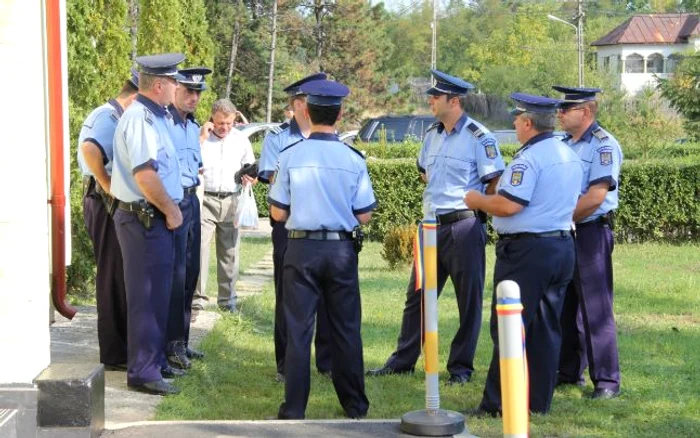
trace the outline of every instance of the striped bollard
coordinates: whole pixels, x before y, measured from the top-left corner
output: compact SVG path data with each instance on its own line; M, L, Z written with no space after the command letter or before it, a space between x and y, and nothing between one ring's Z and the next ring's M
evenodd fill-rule
M419 226L415 244L416 284L422 289L423 295L424 325L424 359L425 363L426 409L407 413L402 416L401 425L402 431L413 435L426 436L442 436L460 434L465 428L465 420L463 415L459 413L440 409L439 383L438 340L437 274L437 222L433 220L424 220Z
M528 397L528 375L525 351L525 336L522 318L523 307L521 303L519 286L516 282L509 280L498 283L496 310L498 321L498 333L500 357L500 370L502 405L503 436L510 438L523 438L528 437L529 405Z

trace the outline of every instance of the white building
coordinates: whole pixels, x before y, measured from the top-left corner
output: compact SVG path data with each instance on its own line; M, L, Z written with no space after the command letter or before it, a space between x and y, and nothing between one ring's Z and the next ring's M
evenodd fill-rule
M700 50L700 14L677 13L675 14L649 14L633 16L606 35L591 44L597 48L597 61L599 67L619 72L621 87L631 94L635 94L644 87L656 85L655 76L666 78L673 72L681 54L691 49Z

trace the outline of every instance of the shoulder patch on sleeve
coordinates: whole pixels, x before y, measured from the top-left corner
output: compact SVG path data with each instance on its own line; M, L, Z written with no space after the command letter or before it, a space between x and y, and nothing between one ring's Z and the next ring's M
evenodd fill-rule
M434 129L438 128L441 124L441 122L437 121L432 124L426 129L426 133Z
M603 166L607 166L612 164L613 160L613 151L612 147L608 146L604 146L595 150L599 155L600 164Z
M602 141L608 139L609 137L605 131L601 128L596 128L592 133L595 137Z
M485 153L488 159L493 159L497 158L499 154L498 149L496 146L496 141L494 138L485 136L480 139L481 144L485 149Z
M301 139L297 141L293 143L292 143L286 147L281 150L280 153L281 153L295 146L305 140L303 139Z
M517 164L512 167L511 172L510 184L515 187L520 186L523 181L525 170L527 170L527 166L523 164Z
M465 127L478 139L482 139L486 134L485 132L474 123L472 123L474 122L470 123Z
M346 143L342 143L346 146L351 150L357 154L364 160L366 159L365 155L360 151L356 149L352 146Z

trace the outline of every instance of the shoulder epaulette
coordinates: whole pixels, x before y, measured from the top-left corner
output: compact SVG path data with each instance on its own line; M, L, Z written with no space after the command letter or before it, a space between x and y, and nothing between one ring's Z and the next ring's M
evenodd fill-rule
M593 135L600 140L607 140L609 137L605 131L601 128L598 128L593 131L592 132Z
M277 126L270 128L270 132L274 135L280 134L281 132L290 127L290 125L287 121Z
M153 125L153 114L149 109L144 106L144 111L145 115L144 119L148 124Z
M432 124L426 129L426 133L434 129L438 128L441 124L441 122L437 121Z
M474 123L472 123L474 122L470 123L465 127L478 139L480 139L486 135L486 133Z
M281 150L280 153L281 153L295 146L301 142L305 140L303 139L301 139L289 145Z
M352 146L347 143L342 143L345 145L350 149L357 154L364 160L366 159L365 155L360 151L356 149Z
M116 122L118 122L120 117L116 110L113 110L110 115L111 119L115 121Z

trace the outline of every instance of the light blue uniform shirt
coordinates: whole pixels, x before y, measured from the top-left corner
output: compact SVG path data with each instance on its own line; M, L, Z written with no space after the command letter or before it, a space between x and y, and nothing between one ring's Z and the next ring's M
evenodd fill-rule
M508 217L493 217L493 228L500 234L509 234L526 232L537 233L571 229L573 215L581 190L581 180L583 176L582 162L571 149L550 132L545 132L533 137L518 150L499 182L497 190L498 194L525 207L520 212Z
M266 135L264 139L259 162L259 170L258 177L264 181L269 182L270 178L277 168L280 152L292 144L304 139L304 137L295 119L293 117L288 123L286 122L279 126L280 131L276 132L271 132Z
M190 114L183 120L175 107L171 105L169 111L173 118L173 123L169 126L172 139L177 151L181 172L181 183L183 188L188 188L199 184L198 172L202 164L201 150L199 141L200 129L199 124L195 121L194 116Z
M594 220L618 207L618 185L620 169L623 159L623 154L620 146L616 139L594 122L584 133L578 141L574 142L570 135L563 139L582 160L583 166L582 193L586 193L591 186L603 182L608 182L610 187L603 202L594 213L581 221L583 223Z
M114 161L111 188L112 194L118 199L125 202L133 202L146 199L138 187L134 175L137 171L149 166L156 170L166 191L175 203L179 203L183 197L183 190L178 155L170 135L171 116L164 107L160 106L149 99L139 94L136 99L123 114L116 128L114 139Z
M419 171L426 174L427 184L423 194L424 216L432 213L443 214L466 208L462 198L468 190L477 190L483 192L486 183L502 174L505 167L497 142L491 133L484 126L463 114L451 132L447 133L441 123L434 124L427 132L417 162Z
M107 173L111 175L112 170L114 133L119 120L124 111L119 103L116 100L112 99L106 103L92 111L85 120L79 134L77 153L77 160L83 176L94 176L92 171L88 168L83 155L81 146L86 140L96 145L102 153L103 161Z
M309 138L290 146L281 153L277 173L268 197L268 203L290 212L285 228L291 230L319 231L317 230L351 231L359 224L355 216L375 209L377 205L364 158L360 153L338 140L337 134L312 133Z

